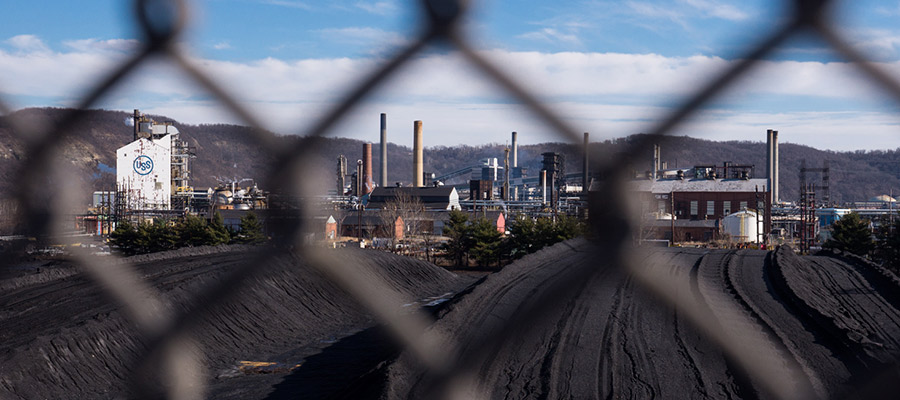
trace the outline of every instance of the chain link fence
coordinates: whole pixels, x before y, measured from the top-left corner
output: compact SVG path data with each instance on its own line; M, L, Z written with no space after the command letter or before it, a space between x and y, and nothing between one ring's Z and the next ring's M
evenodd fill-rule
M16 138L27 144L28 152L17 185L20 189L17 201L31 235L59 235L67 207L71 203L62 190L50 196L42 186L49 180L58 178L64 171L54 163L54 155L63 138L75 134L66 128L83 118L82 110L90 109L128 77L139 72L137 66L152 58L178 68L204 89L243 124L254 128L253 140L276 159L265 182L267 188L304 197L305 188L298 183L303 164L315 153L314 138L328 135L332 128L417 56L434 45L453 50L555 131L561 141L581 143L579 132L502 69L477 52L463 27L468 7L467 0L421 0L421 28L417 37L365 77L305 132L297 132L304 138L290 148L261 126L259 117L247 109L221 84L205 73L178 42L188 23L185 0L135 0L135 18L143 36L139 50L93 86L71 111L51 126L34 126L9 117ZM165 311L161 295L142 280L130 264L75 252L77 263L100 287L116 300L139 327L147 347L139 367L132 373L137 393L155 393L163 386L165 397L180 399L196 398L204 393L198 347L190 338L191 328L252 277L267 273L263 267L280 252L297 252L357 299L391 331L396 339L429 370L436 393L448 398L468 390L448 390L464 382L463 375L476 360L445 353L447 347L434 345L443 339L427 329L431 318L423 313L397 313L393 304L384 300L383 287L370 281L362 282L331 253L302 246L302 228L296 224L278 227L279 251L262 251L248 256L242 267L225 279L197 294L194 308L184 312ZM591 238L605 263L572 269L540 298L501 329L465 347L471 349L485 349L500 344L506 335L534 324L563 298L562 294L605 269L629 269L633 255L624 186L626 168L661 136L665 136L794 36L810 33L822 39L900 103L900 83L854 48L837 32L828 12L831 1L823 0L789 0L791 13L785 24L777 27L689 97L625 152L617 155L592 154L592 160L602 160L598 175L603 177L597 201L590 210L591 223L596 229ZM778 398L790 398L784 379L726 335L717 327L704 325L704 316L699 314L690 319ZM679 300L659 277L651 276L641 280L678 306ZM0 113L11 117L10 104L0 97ZM298 214L305 210L302 203L296 205ZM690 303L683 306L690 315Z

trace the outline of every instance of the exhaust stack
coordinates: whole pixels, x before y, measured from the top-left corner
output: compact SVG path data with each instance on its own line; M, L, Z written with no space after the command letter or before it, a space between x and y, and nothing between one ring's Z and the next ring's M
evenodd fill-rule
M370 194L374 189L374 183L372 175L372 143L363 143L362 168L362 177L361 181L362 185L360 192L360 196Z
M387 118L385 113L380 113L380 141L381 147L380 149L381 155L380 186L387 187Z
M583 186L583 193L587 194L589 189L589 148L588 150L589 142L589 133L584 131L584 139L583 172L583 178L582 182Z
M770 203L773 199L772 194L773 194L774 174L774 151L773 130L769 129L767 131L767 137L766 144L767 148L766 153L766 176L767 184L769 191L768 199Z
M418 120L414 122L413 164L413 187L423 187L423 176L424 172L423 165L423 154L422 121Z
M512 167L517 169L518 165L517 163L518 157L517 134L517 132L513 131L511 135L512 155Z
M778 135L778 131L772 130L772 148L773 152L772 159L773 170L772 193L772 198L774 203L780 202L779 195L779 152Z
M659 177L658 174L660 170L661 155L660 148L658 144L654 144L653 149L654 152L653 157L653 165L651 173L652 180L656 181Z

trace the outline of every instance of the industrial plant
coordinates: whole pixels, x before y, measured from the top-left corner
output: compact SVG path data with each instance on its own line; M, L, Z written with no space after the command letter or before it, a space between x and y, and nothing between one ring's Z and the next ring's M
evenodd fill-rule
M116 150L116 189L94 192L90 212L77 218L76 223L82 230L106 236L114 230L118 222L126 220L137 223L161 218L166 219L178 218L189 214L207 216L214 211L227 212L231 210L262 210L268 207L268 194L254 185L240 186L253 179L218 178L219 186L196 190L191 184L191 160L197 157L196 150L180 137L180 132L172 122L157 122L135 109L128 124L133 126L133 140ZM230 225L236 225L235 218L230 218Z
M567 215L586 220L592 194L600 185L586 152L582 152L580 171L567 171L565 155L557 152L540 152L540 171L530 171L519 163L519 132L511 132L509 143L498 156L473 160L469 166L451 171L430 172L425 146L427 136L423 120L412 121L412 175L404 182L388 182L388 141L387 114L381 113L378 172L373 157L373 143L363 143L358 158L350 154L338 155L333 190L314 199L312 220L305 224L310 241L338 242L349 241L369 245L427 235L440 238L450 210L459 210L490 219L502 234L507 234L505 223L521 215L534 218ZM800 170L801 194L796 201L784 201L779 194L779 131L768 129L765 173L759 175L757 165L727 161L676 168L667 166L664 149L656 144L645 168L635 164L627 189L636 212L637 229L633 229L635 243L710 246L771 246L789 242L805 252L828 239L831 224L847 213L856 212L873 219L892 214L896 202L886 196L839 207L829 197L829 167L826 159L820 167L808 167L804 161ZM129 119L134 131L131 141L116 150L116 189L95 192L91 212L79 218L82 230L106 236L122 219L134 222L194 215L210 218L216 211L222 215L229 227L236 228L241 217L254 210L265 223L267 212L284 194L264 192L251 178L217 178L218 185L207 188L193 188L191 166L197 155L172 122L158 122L136 110ZM419 214L387 218L385 209L418 208ZM584 133L584 149L589 146L589 133Z

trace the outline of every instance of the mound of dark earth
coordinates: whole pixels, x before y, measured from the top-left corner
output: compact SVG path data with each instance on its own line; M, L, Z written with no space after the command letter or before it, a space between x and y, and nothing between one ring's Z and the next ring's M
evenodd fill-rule
M298 257L286 255L276 257L264 272L247 282L231 300L215 305L213 312L197 325L193 338L204 352L210 398L260 398L294 389L285 378L312 369L322 372L315 359L344 341L364 347L360 352L331 352L352 362L334 361L341 367L319 376L318 385L301 388L308 394L326 397L344 388L353 379L392 354L370 314L348 294ZM73 265L65 262L20 267L0 282L0 398L130 398L130 374L146 348L143 336L107 294ZM246 259L249 248L243 247L180 250L130 259L140 275L162 294L167 305L177 310L189 309L193 297L209 285L222 281ZM344 249L337 255L366 278L382 280L406 299L396 307L416 306L440 296L447 297L469 284L473 279L459 277L429 263L381 252Z
M435 398L450 391L465 398L518 399L529 398L741 399L770 398L895 398L900 391L900 305L897 301L900 289L895 276L862 260L834 256L800 257L787 248L772 251L639 248L630 273L608 269L608 256L585 240L566 241L511 264L444 308L431 330L444 336L450 368L435 372L421 366L411 354L404 353L387 368L387 382L382 385L382 398L399 399ZM684 299L697 310L674 306L663 290L647 285L646 275L676 289L675 297ZM750 370L735 354L764 358ZM774 387L763 378L773 371L785 371ZM725 332L716 342L710 332ZM705 315L699 323L688 315Z

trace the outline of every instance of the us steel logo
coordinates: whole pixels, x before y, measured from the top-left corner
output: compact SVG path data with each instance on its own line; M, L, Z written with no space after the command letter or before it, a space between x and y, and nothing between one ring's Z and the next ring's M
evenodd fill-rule
M141 155L136 158L133 163L133 170L140 175L146 175L153 171L153 163L152 159L145 155Z

